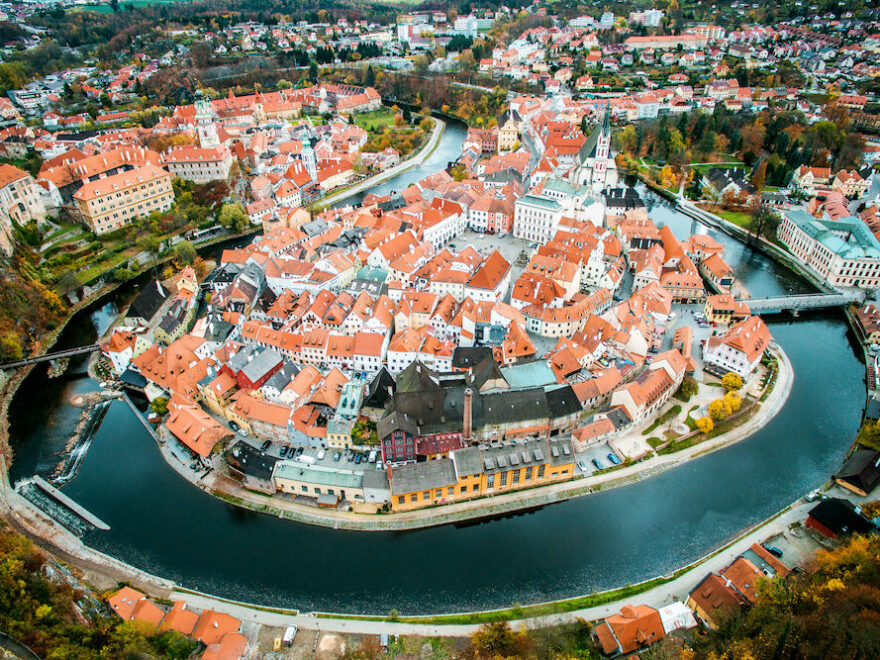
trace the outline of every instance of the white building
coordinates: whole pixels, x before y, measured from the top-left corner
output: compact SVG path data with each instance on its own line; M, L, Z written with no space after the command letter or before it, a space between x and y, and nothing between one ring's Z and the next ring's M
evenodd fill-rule
M205 148L186 145L175 146L165 154L163 158L166 169L171 173L179 178L200 183L216 180L224 180L228 178L233 161L232 154L226 146L221 146L210 148Z
M539 243L546 243L555 235L564 212L564 208L557 200L538 195L528 194L517 199L515 203L514 224L513 233L515 237Z
M818 219L801 210L784 212L782 221L777 231L778 238L792 253L799 260L830 285L842 287L877 288L880 284L880 243L864 223L854 217L831 221Z
M704 346L703 357L708 370L721 374L732 372L741 376L744 380L750 376L757 367L764 352L768 347L772 338L768 328L758 316L751 316L731 326L725 334L710 337Z

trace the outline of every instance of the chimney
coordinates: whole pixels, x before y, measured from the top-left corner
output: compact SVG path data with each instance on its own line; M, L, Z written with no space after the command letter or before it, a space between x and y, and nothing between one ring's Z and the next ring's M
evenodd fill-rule
M463 439L468 442L471 440L472 432L472 398L473 394L472 389L468 387L465 391L464 396L463 425Z

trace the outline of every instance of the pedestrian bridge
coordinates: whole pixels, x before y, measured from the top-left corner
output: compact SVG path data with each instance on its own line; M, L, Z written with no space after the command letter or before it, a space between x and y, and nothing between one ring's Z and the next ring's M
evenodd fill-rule
M38 356L30 357L18 361L0 365L0 371L4 371L38 363L60 359L101 350L100 344L93 344L76 348L57 351Z
M743 300L753 314L767 314L780 313L784 311L797 312L808 310L818 310L842 307L857 301L861 300L863 293L856 291L848 293L824 293L747 299Z

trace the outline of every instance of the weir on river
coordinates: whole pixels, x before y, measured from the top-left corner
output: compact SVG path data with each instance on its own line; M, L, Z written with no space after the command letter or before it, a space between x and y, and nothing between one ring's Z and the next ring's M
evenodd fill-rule
M75 478L62 491L110 525L110 531L88 531L84 541L97 549L187 587L238 600L310 610L385 613L394 608L403 613L473 610L568 597L616 587L674 571L725 543L746 528L766 518L823 483L838 468L858 428L864 399L864 373L855 341L839 310L800 317L769 317L769 328L792 362L796 380L785 407L767 426L743 441L640 482L545 507L531 513L459 527L447 526L408 532L349 532L305 525L247 511L206 494L180 477L164 462L156 446L125 402L113 401ZM82 376L57 383L36 369L23 385L11 408L12 435L16 441L12 479L54 468L75 413L67 401L98 386ZM656 224L669 224L679 239L695 232L709 233L725 246L725 259L755 298L815 292L808 283L754 250L675 211L670 205L641 190ZM73 320L63 341L93 342L96 331L87 314ZM456 131L447 130L437 159L454 159ZM400 190L425 174L412 170L388 185Z

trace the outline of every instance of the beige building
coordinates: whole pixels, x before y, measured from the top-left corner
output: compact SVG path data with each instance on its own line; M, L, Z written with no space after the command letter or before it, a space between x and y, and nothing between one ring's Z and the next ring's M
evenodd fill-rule
M166 170L154 165L146 165L87 183L74 194L74 200L78 211L85 222L97 235L115 230L125 226L135 218L149 215L152 211L164 211L170 209L174 201L174 193L172 187L172 176Z
M39 188L32 176L19 168L6 164L0 164L0 205L11 221L18 225L26 224L32 220L40 221L44 219L46 212L42 202Z
M183 179L200 183L216 180L227 180L233 161L232 154L226 146L220 146L213 148L203 148L185 145L172 148L163 157L165 166L171 174Z

